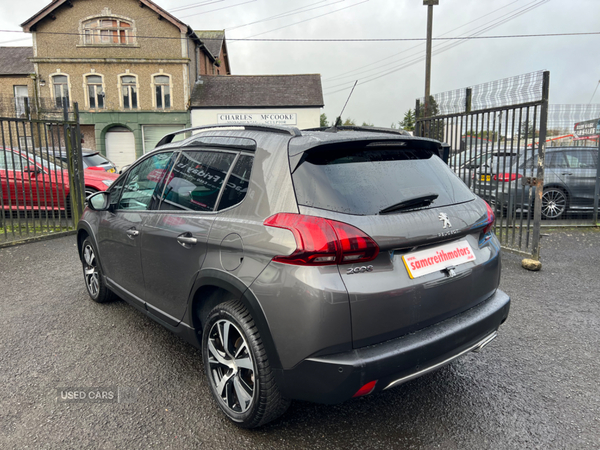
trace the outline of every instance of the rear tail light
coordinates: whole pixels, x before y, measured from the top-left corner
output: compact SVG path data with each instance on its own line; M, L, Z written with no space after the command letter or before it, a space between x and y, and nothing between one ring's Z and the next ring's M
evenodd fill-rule
M495 219L495 215L493 210L487 202L486 201L487 213L487 223L483 229L483 233L484 235L490 232L492 229L494 225Z
M510 173L500 173L496 175L492 178L496 181L505 182L510 182L522 178L522 174Z
M288 264L316 266L327 265L362 263L375 259L379 252L379 248L375 241L359 229L348 224L319 217L287 213L280 213L267 218L264 222L265 226L287 229L294 233L297 249L289 256L277 256L272 260Z
M353 398L359 397L371 394L375 388L376 384L377 384L377 380L368 383L362 386L353 396Z

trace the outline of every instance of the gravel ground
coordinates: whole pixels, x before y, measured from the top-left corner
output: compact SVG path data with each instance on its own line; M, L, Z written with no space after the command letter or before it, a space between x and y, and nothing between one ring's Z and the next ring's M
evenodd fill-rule
M169 449L192 448L222 449L243 448L418 448L471 449L538 448L577 449L600 448L600 364L598 359L600 343L600 231L588 229L554 231L542 240L543 271L529 273L520 267L520 257L504 252L502 287L512 298L511 312L497 339L480 354L470 354L447 367L384 393L333 406L295 402L282 418L256 431L240 430L225 419L211 399L199 352L123 302L99 305L87 298L73 236L0 250L0 448L101 448L112 449L155 448ZM58 387L115 387L135 393L129 403L58 403Z

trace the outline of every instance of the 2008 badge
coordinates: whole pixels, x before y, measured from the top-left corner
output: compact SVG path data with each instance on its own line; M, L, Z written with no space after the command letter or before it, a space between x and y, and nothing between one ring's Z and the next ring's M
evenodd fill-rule
M374 267L371 265L367 266L364 266L352 268L347 269L347 274L353 274L360 273L369 272L373 271Z

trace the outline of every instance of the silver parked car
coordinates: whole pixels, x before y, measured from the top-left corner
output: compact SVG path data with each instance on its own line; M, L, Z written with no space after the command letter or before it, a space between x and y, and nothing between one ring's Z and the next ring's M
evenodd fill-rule
M498 288L500 277L500 245L493 232L494 216L490 207L470 191L439 157L440 142L392 132L338 128L305 130L287 127L249 125L198 127L190 138L172 143L175 133L163 137L156 149L138 160L104 193L93 194L78 226L78 243L87 289L93 301L104 302L118 296L202 350L204 366L214 399L228 418L244 428L257 427L281 416L293 399L331 404L389 389L436 369L471 351L478 351L492 340L509 313L510 298Z
M569 212L591 212L593 208L594 194L598 164L598 149L594 147L572 146L574 147L546 147L544 179L542 198L542 219L563 219ZM535 177L537 173L537 155L533 155L531 149L527 155L512 159L511 164L507 163L497 175L493 175L491 181L496 188L488 192L492 204L497 203L505 211L528 211L533 203L533 196L534 190L530 190L529 184Z

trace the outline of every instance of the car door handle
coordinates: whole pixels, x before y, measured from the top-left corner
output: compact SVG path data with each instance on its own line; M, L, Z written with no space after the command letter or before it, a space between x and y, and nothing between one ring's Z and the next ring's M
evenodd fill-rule
M562 175L572 175L572 173L562 173Z
M126 233L131 238L137 237L139 235L139 231L134 228L130 228L132 229L128 229Z
M183 246L187 248L198 243L197 238L193 237L190 233L185 233L177 237L177 241Z

